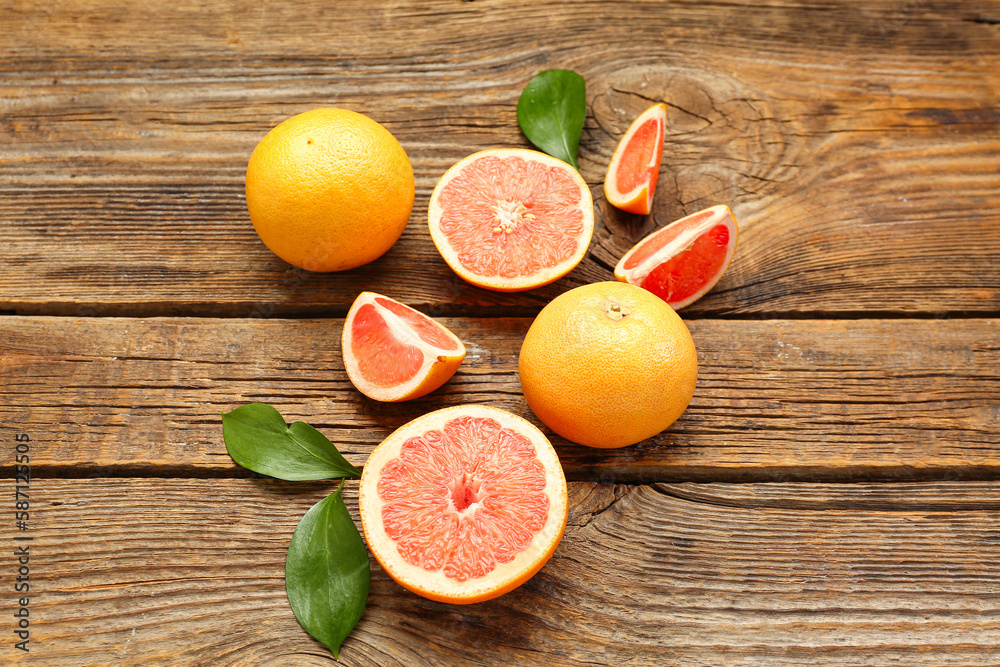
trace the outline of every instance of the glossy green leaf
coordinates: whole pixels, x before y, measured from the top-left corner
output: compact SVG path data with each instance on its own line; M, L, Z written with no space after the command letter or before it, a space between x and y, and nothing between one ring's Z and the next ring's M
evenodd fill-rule
M367 550L359 532L346 507L339 488L336 492L316 504L303 516L294 533L288 550L285 573L286 593L291 607L300 625L313 637L325 645L338 657L340 646L360 619L365 608L370 586L370 564Z
M253 471L286 480L311 480L350 477L360 477L360 471L348 462L325 436L308 424L299 421L288 426L276 409L266 404L250 403L222 415L224 438L227 450L236 463Z
M584 78L573 70L543 70L531 80L520 96L517 107L517 116L520 127L528 139L541 150L578 168L577 158L580 139L586 115L586 92Z

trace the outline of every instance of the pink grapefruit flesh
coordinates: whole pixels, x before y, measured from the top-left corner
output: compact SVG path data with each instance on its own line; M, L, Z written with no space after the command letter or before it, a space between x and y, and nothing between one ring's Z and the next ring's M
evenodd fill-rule
M386 571L404 587L432 599L458 603L477 602L495 597L523 583L542 567L554 551L564 529L567 515L567 490L561 466L551 444L534 426L513 414L489 406L464 405L429 413L398 429L373 452L364 467L359 498L362 522L369 548Z
M451 377L465 356L466 350L461 341L445 327L419 312L387 297L365 291L356 300L348 314L343 331L342 344L345 366L350 380L363 393L373 399L383 401L399 401L419 397L437 388Z
M539 152L525 149L495 149L474 154L462 160L446 172L437 185L430 199L428 218L432 239L447 264L463 279L478 286L500 291L517 291L529 289L553 282L573 269L585 255L593 233L593 203L589 188L577 172L568 164Z
M662 155L666 121L666 106L658 103L635 119L620 141L610 163L605 181L605 195L609 203L625 211L644 215L649 214L658 178Z
M659 296L676 310L691 304L712 289L724 273L733 256L738 236L738 224L727 206L718 205L685 217L647 236L622 257L615 269L615 279L639 286Z

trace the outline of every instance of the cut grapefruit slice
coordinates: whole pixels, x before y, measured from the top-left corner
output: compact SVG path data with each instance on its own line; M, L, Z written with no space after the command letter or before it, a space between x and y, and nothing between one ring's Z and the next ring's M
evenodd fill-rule
M499 291L522 291L550 283L572 270L585 256L593 233L594 221L593 201L589 188L577 171L565 162L540 152L524 149L495 149L475 153L458 162L444 174L433 191L429 204L428 218L432 239L446 263L463 279L477 286Z
M367 459L360 482L359 503L362 526L370 550L388 574L403 587L432 600L461 604L485 601L512 590L533 576L550 558L560 540L567 522L567 485L557 454L542 432L522 418L500 409L481 405L461 405L432 412L405 424L384 440Z
M654 232L641 241L622 257L615 269L616 280L640 286L659 296L676 310L691 304L712 289L724 273L733 256L739 232L737 223L730 209L724 205L717 205L680 219Z
M618 208L629 212L646 215L650 213L654 191L657 183L661 161L666 123L666 106L661 103L646 110L635 119L620 141L609 165L604 186L605 194L608 202Z
M393 402L420 397L438 388L453 375L465 356L466 350L461 341L444 326L416 310L385 296L370 292L363 292L357 297L346 318L342 338L342 349L346 371L351 381L360 392L375 400Z

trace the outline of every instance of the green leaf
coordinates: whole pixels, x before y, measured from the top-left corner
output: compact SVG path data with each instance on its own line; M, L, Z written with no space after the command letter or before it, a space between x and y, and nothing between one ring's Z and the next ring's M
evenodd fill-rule
M528 139L541 150L578 168L577 157L580 138L586 115L586 97L585 82L582 76L572 70L545 70L536 75L526 86L519 99L517 107L517 116L520 127Z
M301 519L293 535L287 555L285 572L286 592L291 607L300 625L313 637L325 645L338 657L340 646L360 619L365 608L370 586L370 564L367 550L357 528L346 507L340 492L343 482L341 488L312 507Z
M360 471L348 462L325 436L304 421L287 425L278 411L267 404L250 403L222 415L224 438L227 450L236 463L255 472L286 480L311 480L347 477L360 478Z

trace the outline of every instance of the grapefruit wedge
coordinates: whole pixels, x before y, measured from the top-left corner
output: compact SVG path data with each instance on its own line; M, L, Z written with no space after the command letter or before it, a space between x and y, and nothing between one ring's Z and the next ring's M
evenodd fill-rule
M349 378L358 390L372 399L389 402L403 401L422 396L438 388L453 375L464 358L467 351L461 341L447 328L416 310L385 296L370 292L363 292L357 297L348 314L342 336L342 348L345 366Z
M604 186L607 202L620 209L637 214L649 215L661 163L666 121L666 106L660 103L646 110L635 119L620 141L609 165Z
M512 590L534 575L550 558L560 540L567 521L567 486L559 459L546 437L529 422L509 412L483 405L461 405L432 412L405 424L384 440L367 459L360 482L359 503L363 531L370 550L387 573L402 586L432 600L461 604L485 601Z
M691 304L712 289L724 273L733 255L738 237L738 225L730 209L724 205L717 205L680 219L654 232L641 241L624 255L615 267L615 276L617 280L639 286L659 296L676 310Z
M433 191L429 204L428 219L432 240L445 261L461 278L475 285L498 291L523 291L553 282L573 269L586 254L594 229L593 201L589 188L577 171L566 163L540 152L524 149L495 149L475 153L457 163L444 174Z

